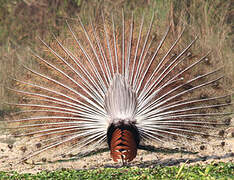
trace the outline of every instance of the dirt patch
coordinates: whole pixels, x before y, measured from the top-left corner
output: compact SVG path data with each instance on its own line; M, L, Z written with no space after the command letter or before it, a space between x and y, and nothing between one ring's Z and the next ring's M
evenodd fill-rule
M101 152L85 157L72 158L68 156L63 155L64 148L69 148L67 147L59 147L55 149L43 152L39 155L32 158L23 163L18 163L21 158L40 147L40 143L37 142L37 140L30 137L18 138L19 139L12 138L6 134L0 136L0 171L16 171L22 173L35 173L44 170L50 171L63 168L82 169L86 169L102 167L112 167L117 168L123 165L120 163L114 163L110 157L109 151ZM230 162L234 163L234 128L231 127L224 131L225 140L216 139L212 138L206 140L210 142L206 144L199 142L187 142L187 146L184 146L180 149L169 142L163 146L154 143L154 148L149 151L139 149L137 157L127 166L149 167L153 167L157 165L169 166L178 165L182 163L193 164L205 164L213 162ZM59 156L54 157L55 151Z

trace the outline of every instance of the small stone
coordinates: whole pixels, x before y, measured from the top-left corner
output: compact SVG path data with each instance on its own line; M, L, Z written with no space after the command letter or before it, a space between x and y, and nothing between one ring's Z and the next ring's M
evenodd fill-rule
M73 157L73 154L71 153L67 155L70 157Z
M204 144L203 146L202 144L200 147L200 150L204 150L205 148Z
M177 140L177 136L173 136L172 138L173 140Z
M182 147L181 146L180 151L184 151L184 152L188 150L184 147Z
M219 88L219 82L214 82L212 86L215 88Z
M224 136L224 130L220 130L218 134L220 135L218 136Z
M226 119L225 118L224 122L226 125L230 125L231 119L230 117Z
M218 166L218 163L214 163L213 166Z
M209 58L205 58L204 61L207 65L210 65L210 62Z
M212 124L213 127L217 127L217 124L213 123L215 124Z
M41 143L37 143L35 146L38 148L42 147L41 146Z
M42 158L42 162L46 162L48 160L46 158Z
M62 154L61 157L64 158L67 156L64 154Z
M200 99L204 99L208 98L208 95L206 94L201 94L200 97Z
M184 87L184 89L188 90L193 88L193 85L189 84L186 84L182 87Z
M27 148L24 146L23 145L20 149L23 153L26 152Z
M201 136L203 136L203 138L207 139L209 136L210 135L206 134Z
M223 140L221 143L221 146L225 146L225 142Z
M13 145L12 144L8 144L8 148L11 149L13 148Z
M231 135L231 137L234 137L234 132L232 132Z
M229 97L224 101L227 103L231 103L231 97Z

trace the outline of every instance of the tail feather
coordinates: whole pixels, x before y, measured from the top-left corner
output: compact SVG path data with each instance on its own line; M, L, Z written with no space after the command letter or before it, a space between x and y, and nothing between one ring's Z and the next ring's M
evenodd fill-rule
M94 47L86 30L80 18L79 17L79 21L83 30L83 31L85 34L85 35L89 42L90 47L91 45L92 50L95 55L95 57L102 72L102 74L105 76L103 76L105 79L106 81L105 74L105 73L102 67L100 60ZM92 63L93 65L91 66L94 66L95 72L97 72L98 78L99 78L102 85L103 93L106 92L107 88L108 87L106 87L101 75L99 73L97 69L96 69L94 64ZM90 61L92 62L92 60ZM104 97L104 94L103 95Z
M106 76L108 80L107 83L108 84L112 81L112 77L108 62L106 56L104 52L103 47L100 41L100 38L99 38L92 22L91 20L91 24L94 37L97 44L99 53L101 56L105 69L106 73L104 73L104 76Z
M131 84L134 90L133 77L134 73L136 64L137 56L139 49L140 42L142 34L142 30L144 22L144 16L143 14L141 23L138 37L137 41L136 48L134 56L132 68L131 72L130 83L128 84Z
M188 90L183 91L164 100L163 99L172 94L172 93L177 91L177 90L185 85L197 80L198 79L208 76L218 71L219 70L215 70L215 71L210 72L203 75L190 80L184 84L178 86L174 88L170 91L164 94L164 95L157 99L153 101L152 101L146 105L147 106L142 105L143 107L139 110L144 109L142 110L147 109L147 113L148 112L161 106L172 100L176 99L176 98L181 96L185 94L203 87L207 87L206 86L218 81L224 77L222 76L221 76L213 80L211 80L205 83L202 83ZM153 96L157 93L155 92L150 96ZM141 113L141 111L138 112Z
M139 98L141 98L143 92L144 92L146 91L142 91L141 94L139 91L142 86L142 84L145 78L146 78L146 74L148 73L150 66L151 68L152 63L157 55L159 51L166 39L166 38L168 35L170 28L170 26L169 26L163 37L160 42L152 57L151 58L150 63L149 61L148 65L144 71L142 71L142 77L139 84L137 89L136 92L138 95L139 93ZM155 70L157 70L160 66L162 62L161 60ZM146 85L146 87L149 82L149 80L147 80Z
M61 105L59 106L54 106L55 110L58 107L60 110L61 106L63 107L69 107L73 109L82 114L86 114L101 115L105 115L99 113L101 112L93 110L84 106L80 105L76 103L64 100L65 99L56 98L42 94L28 92L26 91L22 91L9 88L7 89L13 91L15 91L14 92L27 95L28 96L32 96L42 98L46 98L44 99L30 99L33 101L40 101L52 104ZM5 104L19 106L27 106L32 107L36 105L38 106L36 107L43 107L46 105L44 104L35 104L31 106L32 105L26 104L9 103L5 103ZM64 95L63 93L62 95ZM29 98L28 100L30 100ZM54 94L54 91L53 92Z
M137 67L134 80L133 87L134 91L137 92L137 87L140 87L138 86L137 86L137 82L141 79L138 77L141 77L141 72L143 72L143 65L145 61L145 58L148 52L150 47L151 47L153 40L153 38L150 42L145 52L146 45L147 47L147 43L149 40L149 36L152 29L152 27L154 20L154 15L153 13L151 20L147 33L145 39L142 49L141 53L140 54Z

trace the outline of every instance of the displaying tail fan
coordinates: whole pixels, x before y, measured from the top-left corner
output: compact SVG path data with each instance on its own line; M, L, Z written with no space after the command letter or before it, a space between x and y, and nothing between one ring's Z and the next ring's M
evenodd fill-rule
M16 128L20 133L22 128L24 132L15 136L32 136L32 138L41 138L41 147L23 159L27 159L45 151L67 143L72 143L69 153L77 151L81 148L92 144L94 148L106 143L109 147L111 156L114 161L122 160L124 162L132 161L137 155L137 149L141 143L154 141L158 142L175 141L182 143L181 138L187 138L193 140L200 140L199 136L205 136L209 134L208 130L220 125L226 125L223 121L214 120L213 118L232 114L223 111L223 107L232 104L228 100L230 95L222 95L216 93L215 84L223 78L222 67L209 71L210 67L204 63L209 58L209 53L198 56L193 55L190 50L197 39L197 36L185 47L180 42L184 32L183 29L173 43L167 41L170 33L170 25L161 39L153 35L154 14L149 24L145 22L144 15L139 25L134 21L133 14L130 21L126 21L123 13L121 18L122 24L117 26L115 22L117 17L112 16L109 23L103 14L103 24L95 26L91 20L90 25L85 27L79 18L80 26L84 33L76 33L68 22L67 24L72 36L69 43L71 48L64 46L62 42L55 37L56 45L51 46L40 40L53 56L47 54L42 56L32 53L38 61L39 71L25 67L31 74L29 81L14 80L21 85L22 89L9 89L29 98L23 100L28 103L11 104L22 108L21 112L17 112L20 118L6 121L10 128ZM211 92L208 96L203 90Z

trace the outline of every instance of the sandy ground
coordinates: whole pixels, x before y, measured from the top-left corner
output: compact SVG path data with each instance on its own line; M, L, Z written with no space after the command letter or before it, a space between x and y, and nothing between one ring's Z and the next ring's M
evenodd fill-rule
M49 171L63 168L82 169L86 169L102 167L112 167L117 168L122 166L122 164L113 162L109 155L109 151L104 152L100 152L94 155L90 155L86 157L81 157L73 159L71 157L62 155L65 147L56 148L50 151L44 152L37 156L30 159L23 163L18 163L21 158L25 157L25 155L37 149L38 142L29 137L25 137L20 139L12 139L6 134L2 134L0 137L0 171L16 171L22 173L28 172L29 173L35 173L43 170L47 170ZM173 146L169 142L162 147L160 144L154 144L155 148L153 152L151 151L139 150L136 158L126 166L149 167L153 167L157 165L169 166L176 165L180 165L181 163L192 164L205 164L213 162L230 162L234 163L234 127L230 127L224 131L225 140L215 139L212 138L208 139L209 144L204 144L200 142L187 142L187 145L180 149ZM54 157L55 152L61 156ZM168 149L164 149L165 145ZM231 121L234 122L234 117Z

